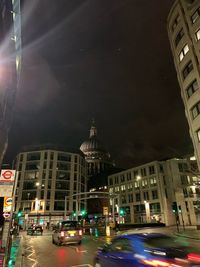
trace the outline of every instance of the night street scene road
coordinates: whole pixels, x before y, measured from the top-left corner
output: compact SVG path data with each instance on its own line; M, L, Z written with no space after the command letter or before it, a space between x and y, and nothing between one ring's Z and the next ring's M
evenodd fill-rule
M0 267L196 267L200 267L200 60L200 0L73 0L36 0L32 1L18 0L0 0Z

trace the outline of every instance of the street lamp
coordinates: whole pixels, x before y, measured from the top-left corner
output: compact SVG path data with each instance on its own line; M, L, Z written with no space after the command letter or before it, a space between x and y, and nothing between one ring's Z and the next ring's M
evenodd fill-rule
M35 208L37 220L36 219L38 225L38 212L40 204L40 200L37 199L39 198L35 198Z
M141 190L141 182L140 182L142 177L139 175L136 176L136 180L139 184L139 188L140 200L140 223L142 223L142 205Z

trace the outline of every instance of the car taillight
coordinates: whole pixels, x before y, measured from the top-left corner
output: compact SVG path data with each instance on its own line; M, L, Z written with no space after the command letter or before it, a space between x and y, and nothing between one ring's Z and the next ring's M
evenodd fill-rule
M189 253L188 256L188 260L192 262L200 262L200 255L198 254Z
M171 263L163 260L151 259L143 259L141 260L143 264L151 266L160 267L167 267L171 265Z
M82 235L82 230L79 230L79 235Z
M64 237L65 236L65 232L63 231L61 231L61 237Z

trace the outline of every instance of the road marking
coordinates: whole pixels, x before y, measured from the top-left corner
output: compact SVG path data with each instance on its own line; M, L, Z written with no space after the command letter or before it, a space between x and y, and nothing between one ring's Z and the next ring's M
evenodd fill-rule
M93 267L93 265L87 264L83 264L81 265L74 265L69 267Z
M76 247L70 246L68 247L75 249L77 253L82 253L80 252L86 253L89 251L85 250L80 250ZM81 266L83 265L78 265Z

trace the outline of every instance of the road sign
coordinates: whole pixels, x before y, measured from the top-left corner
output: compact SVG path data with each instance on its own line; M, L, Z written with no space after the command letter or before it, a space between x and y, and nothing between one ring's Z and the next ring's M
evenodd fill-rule
M11 198L13 191L13 185L3 184L4 185L0 185L0 197L6 197L10 196Z
M10 218L10 213L8 212L4 212L3 215L4 218L6 219Z
M108 207L103 207L103 215L108 215Z
M12 207L12 197L4 197L4 202L3 211L6 212L10 212Z
M4 170L1 170L0 182L4 182L5 183L10 182L14 182L15 176L15 170L8 170L2 169Z

